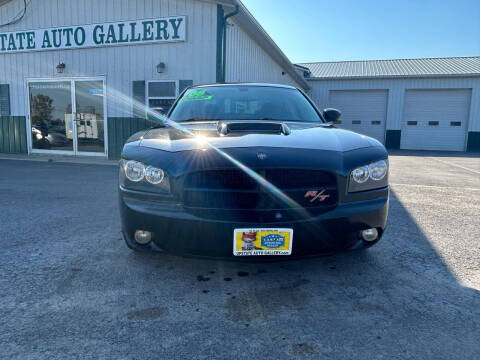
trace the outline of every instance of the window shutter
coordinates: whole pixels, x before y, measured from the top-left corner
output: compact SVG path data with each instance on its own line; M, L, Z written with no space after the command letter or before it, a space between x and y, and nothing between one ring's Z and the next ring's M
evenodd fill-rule
M193 86L193 80L179 80L179 94L180 94L188 87Z
M144 107L146 106L145 91L145 83L144 79L139 81L132 81L132 97L134 102L132 105L132 113L133 117L142 118L146 118L146 111ZM140 108L141 105L144 108Z
M10 115L10 103L9 88L9 84L0 84L0 115Z

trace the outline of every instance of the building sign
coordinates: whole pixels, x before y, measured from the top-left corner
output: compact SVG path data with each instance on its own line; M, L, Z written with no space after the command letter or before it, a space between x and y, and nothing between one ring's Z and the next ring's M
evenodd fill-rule
M129 45L159 42L172 42L185 41L186 35L186 16L173 17L119 22L62 27L21 31L4 33L0 33L0 54L33 51L41 51L65 49L72 49L124 45Z

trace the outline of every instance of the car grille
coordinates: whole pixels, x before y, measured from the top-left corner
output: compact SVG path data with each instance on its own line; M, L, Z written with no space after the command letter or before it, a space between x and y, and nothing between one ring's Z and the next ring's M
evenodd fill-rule
M313 209L315 214L328 211L334 208L337 203L337 188L335 175L327 171L304 169L253 169L269 182L278 188L294 202L282 201L240 169L221 169L219 170L206 170L187 174L184 180L183 195L183 203L186 208L196 212L208 210L256 210L258 216L265 215L265 211L282 210L296 208ZM314 192L329 196L314 199ZM222 212L218 212L217 216L222 216Z

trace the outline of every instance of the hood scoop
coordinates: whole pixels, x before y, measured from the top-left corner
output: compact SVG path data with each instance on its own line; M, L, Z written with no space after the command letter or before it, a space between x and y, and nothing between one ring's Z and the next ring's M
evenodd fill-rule
M229 134L277 134L290 135L291 131L287 125L283 123L271 122L266 122L247 121L243 122L219 122L217 130L221 136L225 136Z

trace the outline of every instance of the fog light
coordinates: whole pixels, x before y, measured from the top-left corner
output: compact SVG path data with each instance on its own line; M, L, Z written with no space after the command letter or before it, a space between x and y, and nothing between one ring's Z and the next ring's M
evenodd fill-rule
M150 232L141 230L137 230L134 235L135 239L136 242L143 245L148 244L152 239L152 235Z
M364 241L370 242L375 241L378 237L378 232L376 228L370 228L372 229L363 230L361 233L361 235Z

